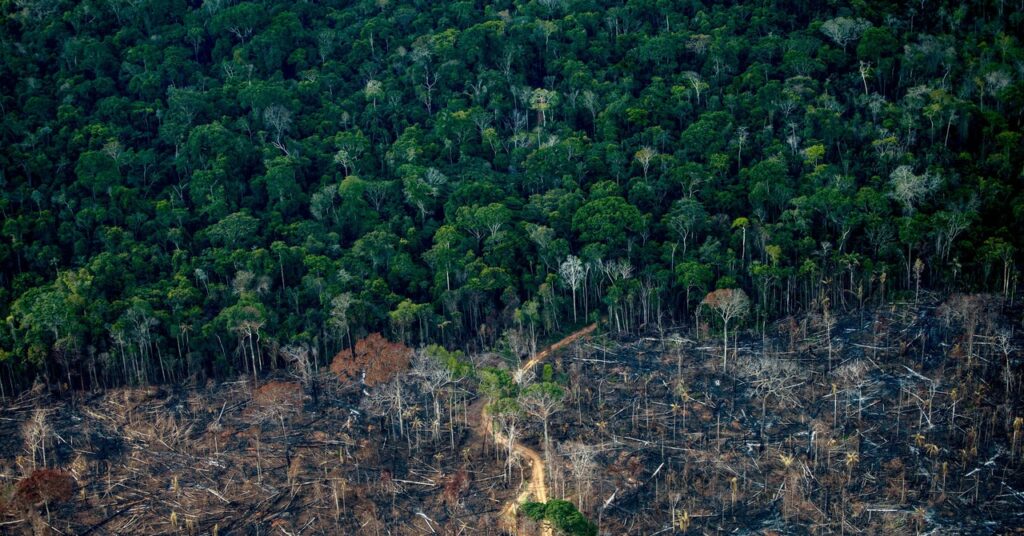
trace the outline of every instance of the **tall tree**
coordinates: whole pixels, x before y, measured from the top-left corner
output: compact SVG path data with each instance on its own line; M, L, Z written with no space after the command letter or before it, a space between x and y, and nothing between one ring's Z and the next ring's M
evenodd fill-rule
M727 368L728 354L728 325L731 320L743 317L749 312L750 301L743 289L725 288L710 292L702 302L703 306L712 310L720 317L723 323L723 371Z

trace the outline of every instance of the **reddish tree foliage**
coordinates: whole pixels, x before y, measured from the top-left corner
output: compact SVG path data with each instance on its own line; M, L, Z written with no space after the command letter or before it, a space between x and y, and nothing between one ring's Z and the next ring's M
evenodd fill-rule
M266 407L279 406L301 407L304 394L301 385L296 382L290 382L275 380L266 383L254 391L253 396L254 401L260 406Z
M374 386L389 381L396 374L409 368L413 350L400 343L394 343L387 340L378 333L373 333L358 341L355 346L354 354L346 350L339 352L333 360L330 369L344 381L349 381L358 379L365 373L364 381L367 386Z
M277 420L284 428L286 418L302 411L304 394L302 386L298 383L275 380L266 383L253 392L253 400L254 404L251 408L251 414L258 423L268 420Z
M65 501L71 498L75 481L69 472L53 469L39 469L34 471L27 477L16 483L15 496L17 502L27 507L37 507L57 501Z
M443 498L446 504L453 505L458 503L461 497L465 495L470 488L470 480L469 473L464 469L460 469L451 475L444 485Z
M713 291L706 295L701 304L714 310L721 318L723 322L723 370L727 364L728 354L728 324L734 318L741 317L746 314L750 306L750 300L742 289L725 288Z

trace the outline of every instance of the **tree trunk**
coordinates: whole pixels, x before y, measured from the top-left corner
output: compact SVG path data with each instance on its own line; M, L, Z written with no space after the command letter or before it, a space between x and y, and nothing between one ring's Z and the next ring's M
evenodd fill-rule
M723 330L724 345L723 354L723 372L725 372L727 366L728 348L728 337L727 322L725 320Z

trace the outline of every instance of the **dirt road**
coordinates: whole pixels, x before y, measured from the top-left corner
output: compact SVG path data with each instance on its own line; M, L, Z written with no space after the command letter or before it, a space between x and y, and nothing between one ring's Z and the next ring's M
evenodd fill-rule
M521 443L515 443L513 448L516 453L530 461L531 467L531 475L527 488L518 495L515 500L507 503L501 512L500 519L503 526L513 534L517 533L517 512L519 505L531 497L537 502L547 502L546 471L543 459L539 453ZM546 347L520 366L520 373L528 372L552 353L571 344L593 332L596 328L596 324L591 324ZM493 431L491 419L486 410L482 414L481 421L486 434L491 434L499 445L505 440L500 434ZM541 536L553 536L553 528L545 522L542 526Z

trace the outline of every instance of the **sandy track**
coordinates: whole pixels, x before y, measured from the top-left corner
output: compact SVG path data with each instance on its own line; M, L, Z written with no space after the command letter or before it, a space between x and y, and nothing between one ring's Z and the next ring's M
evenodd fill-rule
M541 455L534 450L520 443L515 443L513 447L514 451L531 462L531 476L527 487L516 498L505 505L500 514L500 520L505 529L513 533L517 533L517 513L519 505L531 497L537 502L547 502L548 498L546 483L546 469ZM553 353L592 333L596 328L597 324L591 324L546 347L532 357L519 368L520 373L526 373ZM500 434L493 431L491 419L486 410L482 412L481 423L486 434L493 436L498 445L505 440ZM553 529L549 524L543 523L541 531L542 536L553 536Z

